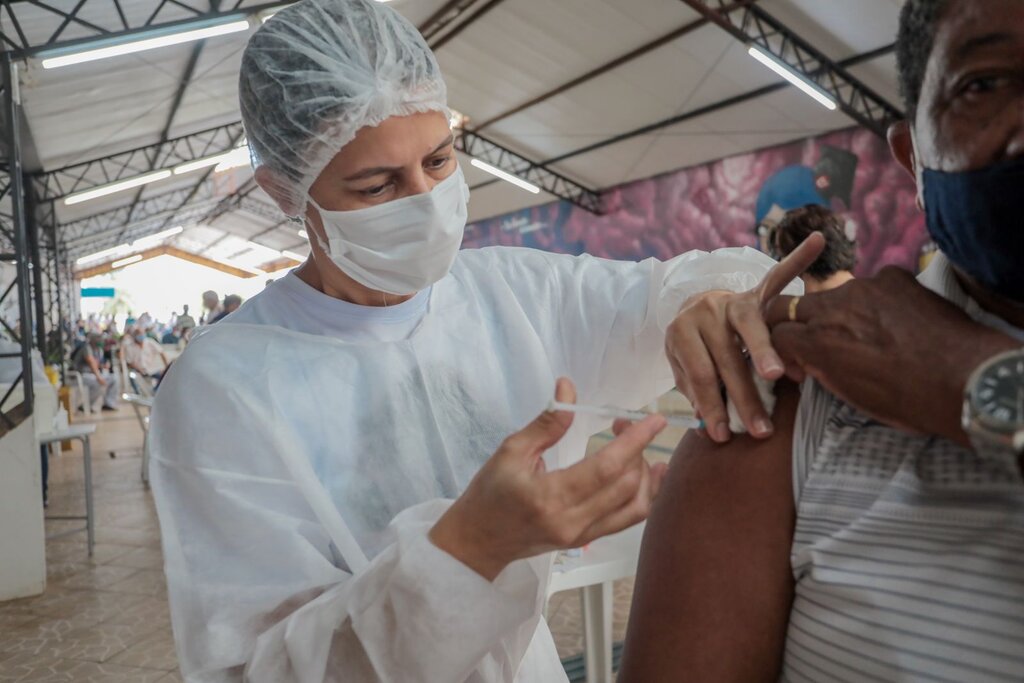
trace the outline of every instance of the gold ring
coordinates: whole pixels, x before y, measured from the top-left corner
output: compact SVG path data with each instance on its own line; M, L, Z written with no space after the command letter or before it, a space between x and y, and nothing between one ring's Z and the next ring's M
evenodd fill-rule
M795 296L790 300L788 310L788 317L789 321L793 322L797 321L797 308L799 304L801 297Z

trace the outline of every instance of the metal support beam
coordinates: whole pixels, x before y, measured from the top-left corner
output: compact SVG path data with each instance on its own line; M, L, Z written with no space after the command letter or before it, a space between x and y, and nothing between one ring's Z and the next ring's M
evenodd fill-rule
M464 131L456 137L455 149L506 171L535 185L551 194L571 202L597 215L602 212L602 201L599 193L552 170L545 165L532 161L480 134L469 131Z
M457 25L434 42L428 43L432 50L437 50L444 46L444 45L486 14L504 0L487 0L478 11Z
M726 12L727 0L680 0L744 44L755 45L789 66L794 71L812 81L833 98L841 110L860 124L884 138L890 124L904 117L902 111L851 74L844 68L756 4L747 6L736 12Z
M192 202L184 206L180 204L166 212L157 214L148 219L128 226L119 225L98 233L88 233L67 241L65 247L69 257L74 258L136 240L162 231L169 220L186 224L198 222L214 208L218 200L214 199L198 203Z
M125 238L137 226L172 216L193 189L189 187L184 187L142 199L130 223L127 205L104 211L90 216L56 226L58 239L67 246L116 233L123 227L127 227ZM219 201L213 194L213 188L206 188L210 191L190 200L194 204L210 206L211 202Z
M45 355L47 348L47 322L45 298L43 283L43 266L41 256L39 227L32 193L28 191L25 198L25 217L27 242L32 283L32 298L34 306L34 316L33 321L36 338L36 348Z
M171 168L180 164L229 151L235 147L243 134L243 124L239 121L108 156L72 165L33 176L39 202L58 200L70 194L143 174L153 169Z
M191 82L196 65L206 41L200 40L194 44L188 61L182 75L168 111L167 117L159 139L161 145L169 140L172 127L187 89ZM136 192L128 212L128 221L130 222L135 209L139 202L145 190L145 186L141 186ZM155 165L150 167L150 171L158 170ZM154 165L157 160L154 158Z
M6 159L6 199L9 203L9 213L0 217L8 226L14 238L14 250L17 256L15 278L12 284L17 290L17 308L19 320L18 342L20 346L21 376L12 385L11 389L20 381L23 388L23 401L21 405L9 410L4 409L11 390L0 400L0 415L7 429L12 429L20 422L32 414L34 400L31 358L32 341L29 261L26 228L20 139L19 134L20 104L17 69L10 54L4 54L0 62L3 72L3 115Z
M48 0L0 0L0 48L10 54L14 61L52 51L67 52L91 47L100 42L107 44L124 42L136 36L148 37L255 16L268 11L279 9L293 2L254 2L250 0L211 1L190 3L177 0L148 0L148 4L126 0L110 0L115 11L95 12L96 2Z
M477 0L449 0L417 28L424 38L428 42L444 31L447 27L455 22L464 14L470 10Z

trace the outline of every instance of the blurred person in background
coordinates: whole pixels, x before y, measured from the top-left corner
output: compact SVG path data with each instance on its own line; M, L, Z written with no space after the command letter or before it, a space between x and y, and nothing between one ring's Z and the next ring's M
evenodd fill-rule
M79 345L72 355L71 362L72 369L80 374L85 385L87 396L83 399L89 401L89 405L94 406L102 396L103 401L102 410L107 411L117 410L118 394L118 384L116 375L105 368L104 354L105 336L99 333L89 333L86 343Z
M182 306L183 313L177 318L176 325L181 331L182 337L189 330L195 327L196 323L193 317L189 313L189 306L186 304Z
M161 344L165 344L174 345L178 344L181 338L181 331L180 327L177 326L173 327L169 327L161 338Z
M209 324L216 321L223 310L220 301L218 294L212 290L208 290L202 294L203 305L206 311L201 320L201 324Z
M140 328L136 326L125 339L123 345L123 350L128 367L145 377L155 381L157 385L169 365L169 361L160 344L149 336ZM138 385L133 381L136 391L140 391Z
M233 294L225 296L222 310L217 316L213 318L212 322L218 322L232 313L239 308L242 302L242 297Z
M857 262L856 245L851 224L827 208L817 205L808 205L787 212L779 222L768 231L766 242L769 255L778 260L784 258L814 232L822 232L826 241L825 250L818 259L802 276L807 294L836 288L855 278L852 272Z

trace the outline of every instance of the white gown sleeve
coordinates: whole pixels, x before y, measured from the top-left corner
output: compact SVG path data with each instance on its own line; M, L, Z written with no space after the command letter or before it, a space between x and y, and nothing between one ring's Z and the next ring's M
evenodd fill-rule
M424 503L400 513L384 534L384 547L355 578L348 572L310 507L305 494L280 463L279 456L258 445L270 441L267 424L245 408L248 401L193 370L188 353L161 388L150 434L152 485L160 519L172 617L182 673L186 681L243 681L283 683L512 680L519 662L510 652L522 653L532 639L540 617L548 558L512 563L492 584L433 545L426 534L449 503L442 501ZM223 424L247 424L251 428L225 436Z
M711 253L692 251L665 262L651 258L638 263L613 261L586 256L552 259L552 265L559 283L561 307L557 329L561 350L569 375L578 384L580 402L591 402L635 408L648 404L673 386L674 382L664 351L664 333L686 301L697 294L716 289L738 292L753 288L776 263L769 257L751 248L725 248Z

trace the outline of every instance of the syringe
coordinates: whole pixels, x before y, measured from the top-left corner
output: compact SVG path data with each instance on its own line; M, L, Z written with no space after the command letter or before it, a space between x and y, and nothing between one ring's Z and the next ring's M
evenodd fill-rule
M613 419L620 418L635 421L641 420L654 413L630 410L609 406L599 406L567 403L552 401L547 409L589 414ZM702 429L705 425L703 420L677 415L663 415L669 425L690 429Z

